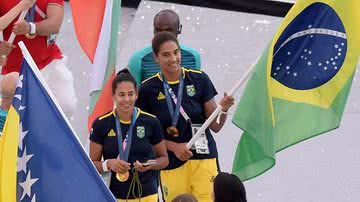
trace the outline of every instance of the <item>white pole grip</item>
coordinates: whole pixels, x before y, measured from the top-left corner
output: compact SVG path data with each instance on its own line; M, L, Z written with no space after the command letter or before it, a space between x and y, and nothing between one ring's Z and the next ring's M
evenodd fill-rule
M215 110L205 122L192 138L187 144L186 146L189 150L190 149L200 135L200 134L204 133L204 132L213 121L219 114L221 111L221 105L219 104ZM238 80L234 87L233 87L228 95L232 97L235 93L243 84L247 79L251 73L254 68L255 68L256 64L253 64L242 77L240 80Z
M14 40L15 40L16 34L13 32L12 32L9 38L8 42L11 44L13 44ZM24 19L28 11L26 10L27 11L22 11L19 17L17 22L18 22L23 19Z
M0 31L0 41L1 43L4 39L3 38L3 33L4 32ZM0 72L1 72L3 67L0 65ZM1 55L0 57L2 57Z

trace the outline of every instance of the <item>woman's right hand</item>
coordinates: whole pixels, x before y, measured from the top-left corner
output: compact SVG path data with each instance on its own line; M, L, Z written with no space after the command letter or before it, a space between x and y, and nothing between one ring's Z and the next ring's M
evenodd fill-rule
M186 161L192 157L193 155L193 154L186 146L187 143L175 143L174 148L173 146L173 151L177 158L181 160L182 161Z
M20 2L22 9L23 10L27 10L31 8L36 1L37 0L21 0Z
M0 55L4 57L9 55L12 50L15 46L6 41L1 41L0 44Z
M107 167L111 170L116 173L124 173L128 171L129 169L130 171L130 163L124 161L119 159L109 159L107 162Z

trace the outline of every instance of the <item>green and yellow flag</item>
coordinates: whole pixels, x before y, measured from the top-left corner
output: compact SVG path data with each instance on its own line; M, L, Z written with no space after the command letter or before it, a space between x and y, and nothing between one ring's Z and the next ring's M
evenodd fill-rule
M17 161L18 142L19 128L19 118L18 114L15 109L11 107L6 120L5 124L4 129L0 137L0 202L16 202L16 189Z
M235 156L233 167L233 172L243 180L247 180L257 176L271 168L275 163L275 153L299 142L337 128L340 123L352 82L360 52L360 14L358 10L360 6L360 0L298 0L284 19L271 43L265 50L262 56L256 65L254 72L249 80L233 118L233 123L244 131L240 140Z

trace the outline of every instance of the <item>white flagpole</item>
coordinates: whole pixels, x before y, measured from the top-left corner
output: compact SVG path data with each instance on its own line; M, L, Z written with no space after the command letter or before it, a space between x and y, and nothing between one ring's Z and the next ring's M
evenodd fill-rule
M2 42L4 40L3 35L3 31L0 31L0 42ZM3 67L0 65L0 71L1 71ZM4 56L1 55L0 57L4 57ZM6 58L6 55L5 57Z
M24 41L20 41L18 44L21 50L25 60L26 60L29 65L36 76L42 84L45 89L57 108L65 121L73 133L76 137L80 144L81 146L81 143L79 139L66 116L59 104L54 95L47 84L42 75L35 62L32 57L30 53L23 42ZM83 146L84 152L85 150Z
M13 44L14 40L15 40L16 34L13 32L12 32L8 40L9 43L12 44ZM25 18L26 15L28 11L26 10L27 11L22 11L19 17L17 22Z
M189 150L190 149L200 135L200 134L204 133L204 132L213 121L219 114L221 111L221 106L219 103L217 107L215 110L209 117L201 127L187 144L186 146ZM250 75L255 67L256 65L256 63L252 65L251 66L242 77L240 80L238 80L234 87L233 87L228 95L231 96L233 96L237 90L241 87Z

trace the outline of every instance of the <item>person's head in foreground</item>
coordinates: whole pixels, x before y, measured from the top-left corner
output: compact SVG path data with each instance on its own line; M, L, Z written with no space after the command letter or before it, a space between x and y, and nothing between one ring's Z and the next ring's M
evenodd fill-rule
M181 34L182 25L180 23L180 19L177 13L171 10L163 10L161 11L155 15L153 23L154 29L154 35L155 35L160 32L165 31L167 31L173 33L176 38L179 34Z
M173 202L198 202L198 201L193 195L189 194L182 194L178 196L171 201Z
M239 178L236 175L223 172L221 172L215 177L214 182L214 202L246 202L246 193L245 188L243 184Z

